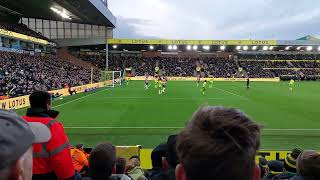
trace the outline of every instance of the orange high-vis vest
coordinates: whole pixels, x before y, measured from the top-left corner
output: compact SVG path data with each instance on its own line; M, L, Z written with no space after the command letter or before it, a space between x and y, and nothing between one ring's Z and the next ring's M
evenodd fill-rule
M28 122L39 122L44 124L50 129L52 138L46 143L39 143L33 145L33 175L38 175L54 173L57 179L66 179L74 176L75 171L73 167L71 154L70 153L70 146L62 124L62 123L50 117L32 117L24 116L23 118Z
M84 168L82 167L88 166L88 162L87 155L81 150L76 148L72 150L71 153L73 161L73 165L74 169L78 172L82 172L80 171Z

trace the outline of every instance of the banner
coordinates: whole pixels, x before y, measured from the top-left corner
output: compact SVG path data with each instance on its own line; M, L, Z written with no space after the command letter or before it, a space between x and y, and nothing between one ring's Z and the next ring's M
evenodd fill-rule
M29 36L22 34L11 31L6 30L4 29L0 29L0 36L5 36L18 39L21 40L29 41L34 43L47 45L49 42L46 40L41 39L30 36Z
M108 44L137 44L158 45L207 45L277 45L277 41L275 40L175 40L155 39L108 39Z
M2 100L0 100L0 109L18 109L22 108L27 107L30 105L29 100L29 95L25 95L27 96L21 96L19 97ZM112 83L111 81L104 81L106 82L101 82L90 84L80 86L72 87L71 89L76 91L78 93L86 92L95 89L103 87ZM67 87L63 89L49 91L49 93L55 94L57 93L63 96L68 96L70 95Z

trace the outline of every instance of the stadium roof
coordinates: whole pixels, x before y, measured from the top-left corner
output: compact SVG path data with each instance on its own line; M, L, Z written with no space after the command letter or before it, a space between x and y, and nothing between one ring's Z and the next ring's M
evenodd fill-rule
M0 0L0 15L6 15L10 14L12 16L24 17L44 19L62 21L68 21L72 22L90 24L106 26L111 27L115 27L116 23L116 19L107 7L105 3L101 0L44 0ZM64 12L71 18L63 18L53 11L54 8Z

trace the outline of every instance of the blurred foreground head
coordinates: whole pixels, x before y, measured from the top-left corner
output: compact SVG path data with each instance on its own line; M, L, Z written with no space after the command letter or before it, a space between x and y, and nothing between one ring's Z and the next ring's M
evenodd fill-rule
M260 143L260 131L261 127L240 111L235 109L222 107L206 106L207 107L202 107L195 112L191 120L183 130L178 134L177 145L177 150L180 161L180 165L176 169L176 174L177 180L190 180L207 179L224 180L228 179L247 180L252 180L255 166L255 157L256 151L259 147Z

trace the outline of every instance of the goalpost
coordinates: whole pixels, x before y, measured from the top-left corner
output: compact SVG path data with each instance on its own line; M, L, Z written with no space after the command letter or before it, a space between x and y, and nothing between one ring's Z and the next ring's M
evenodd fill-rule
M122 85L123 77L123 75L121 71L101 71L101 82L105 82L105 87L116 87L114 86Z

